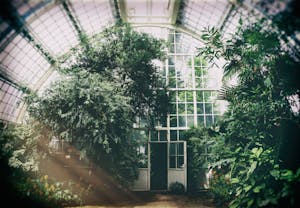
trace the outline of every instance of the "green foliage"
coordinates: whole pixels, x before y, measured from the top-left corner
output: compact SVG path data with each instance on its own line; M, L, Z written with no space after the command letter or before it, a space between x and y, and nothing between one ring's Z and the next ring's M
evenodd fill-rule
M34 122L30 122L27 124L19 125L5 124L1 123L0 152L0 160L1 170L0 174L2 191L5 193L1 193L1 197L3 197L2 203L8 203L10 206L17 207L21 206L26 208L29 207L46 207L50 208L54 207L58 208L70 203L79 203L83 194L84 193L73 194L68 188L70 187L63 186L63 183L57 182L56 183L48 181L48 176L45 176L39 179L37 176L38 172L39 163L41 156L39 149L39 141L41 138L41 126Z
M228 204L232 199L232 185L228 177L221 173L214 172L213 177L210 181L210 190L213 195L215 202L217 206L228 205Z
M90 187L84 188L80 188L70 181L66 182L55 182L50 180L47 175L41 176L43 177L33 179L24 177L25 178L21 179L17 185L17 189L27 197L29 197L33 200L42 204L47 204L47 207L63 207L69 205L74 205L82 203L82 199L84 195L88 194Z
M220 58L223 53L224 48L223 43L221 39L221 33L215 28L206 28L206 29L201 32L203 32L201 36L201 38L205 46L206 47L200 48L198 49L199 55L203 55L204 58L210 63L215 63L213 62L215 58Z
M147 116L154 114L166 113L167 107L167 97L164 89L164 84L157 70L157 67L153 61L158 60L162 61L165 57L164 50L165 45L162 40L158 40L145 33L139 33L135 31L127 24L117 24L117 25L106 29L90 41L91 45L88 50L83 50L79 55L75 63L69 67L61 70L69 74L73 74L85 70L92 73L96 73L101 74L102 79L113 83L117 89L122 90L124 95L131 98L130 103L135 113L140 116Z
M44 97L39 97L32 95L26 98L31 105L27 108L30 115L52 130L62 138L70 142L82 151L86 152L88 157L97 163L101 167L113 172L119 179L124 180L124 177L130 181L134 179L137 174L135 157L134 156L135 151L133 143L128 136L132 127L134 119L133 110L129 103L131 98L126 97L119 91L117 91L111 83L103 81L100 74L85 72L80 72L75 75L68 78L68 79L57 83L45 93ZM134 170L132 173L130 167Z
M1 127L0 148L1 152L0 159L8 159L8 163L10 167L20 169L26 172L36 172L38 169L38 162L39 156L37 150L37 141L40 135L35 131L34 131L32 127L34 124L31 123L26 125L18 125L16 126L11 124L7 125L0 123Z
M177 194L183 194L185 192L185 188L183 184L179 182L174 182L170 184L169 189L170 193Z
M213 132L208 129L202 128L192 128L185 133L185 137L187 141L187 146L188 168L187 166L188 172L188 187L189 191L193 192L198 191L200 182L199 180L200 174L200 170L206 170L209 165L208 162L206 153L208 148L213 145Z
M228 109L223 118L219 134L216 138L219 142L213 147L216 154L215 158L217 163L222 166L223 176L228 175L230 180L227 191L222 189L224 200L233 199L228 207L283 207L295 207L297 203L296 189L300 187L297 168L292 171L284 168L285 162L281 158L280 151L283 147L284 141L289 139L286 135L285 123L293 124L296 133L295 137L299 136L299 112L293 113L288 99L292 96L299 96L299 83L296 85L295 76L299 77L299 63L286 51L281 48L281 42L279 32L273 29L270 24L263 20L246 27L241 25L237 33L229 40L225 42L221 39L220 33L214 29L207 30L203 38L207 45L199 51L211 60L223 56L227 62L224 72L227 77L237 74L239 82L237 86L225 87L222 95L229 103ZM212 190L219 188L222 183L218 182L216 187L213 182ZM281 177L286 174L290 181ZM229 197L224 195L228 193Z
M136 117L143 117L151 121L150 117L167 113L168 99L163 88L161 80L153 60L163 58L162 42L142 33L135 32L129 25L118 25L107 29L92 40L88 48L84 47L67 67L58 69L66 75L66 79L55 83L40 97L34 94L29 94L25 99L28 105L28 111L31 116L50 129L58 136L70 142L81 151L86 152L88 158L110 173L123 183L127 185L136 179L138 175L138 160L136 152L137 142L131 136L131 131Z
M286 2L286 9L283 10L275 15L274 15L271 17L273 22L277 26L282 30L286 32L284 33L286 34L293 37L298 31L299 33L300 27L299 8L299 2L295 0L291 0ZM285 40L287 38L286 35L282 35L282 36ZM299 43L299 42L296 37L295 40L295 42L296 40L298 45ZM269 1L271 0L267 0L267 2Z

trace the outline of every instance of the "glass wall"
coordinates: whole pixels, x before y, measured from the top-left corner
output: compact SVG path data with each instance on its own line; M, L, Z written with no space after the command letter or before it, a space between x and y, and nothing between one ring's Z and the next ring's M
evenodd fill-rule
M167 117L158 119L155 129L151 130L147 129L142 120L138 120L136 128L145 129L149 134L148 138L150 142L170 142L169 149L169 168L174 168L179 169L184 166L183 143L174 143L177 141L183 141L183 136L185 131L194 126L201 126L210 127L218 120L222 112L220 103L217 99L217 92L221 86L222 71L219 69L210 68L207 62L201 57L196 56L196 47L201 43L190 36L186 34L177 32L174 30L169 30L167 36L169 41L168 56L167 60L160 67L159 71L163 78L166 86L168 87L168 94L170 98L170 111ZM148 145L145 142L143 149ZM147 158L147 155L142 156Z
M195 53L186 48L187 43L183 43L186 35L173 30L169 32L168 37L170 44L168 55L165 65L160 71L165 80L171 102L170 105L170 112L167 118L161 119L157 127L158 133L151 137L151 141L179 141L182 137L183 131L195 126L204 126L208 127L213 125L218 119L221 113L220 111L218 102L216 102L217 96L217 90L220 88L221 84L220 76L221 70L213 72L218 74L214 74L209 71L212 69L208 69L208 63L203 58L195 56Z

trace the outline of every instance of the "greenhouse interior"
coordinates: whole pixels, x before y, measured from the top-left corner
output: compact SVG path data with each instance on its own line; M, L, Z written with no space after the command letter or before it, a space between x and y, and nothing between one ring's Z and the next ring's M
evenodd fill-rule
M90 208L111 207L132 207L275 208L300 208L300 116L300 30L299 5L297 0L2 0L0 8L0 136L0 157L1 203L7 207L38 208L80 207Z

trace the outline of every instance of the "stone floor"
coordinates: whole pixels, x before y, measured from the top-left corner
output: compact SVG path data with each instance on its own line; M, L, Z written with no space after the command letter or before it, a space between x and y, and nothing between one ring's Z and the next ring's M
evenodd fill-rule
M81 206L80 208L137 208L150 207L159 208L188 208L186 207L195 208L215 208L212 199L205 192L204 194L200 193L196 195L176 195L164 193L146 192L134 192L133 194L134 200L118 202L116 202L113 204L106 203L97 205L97 204Z

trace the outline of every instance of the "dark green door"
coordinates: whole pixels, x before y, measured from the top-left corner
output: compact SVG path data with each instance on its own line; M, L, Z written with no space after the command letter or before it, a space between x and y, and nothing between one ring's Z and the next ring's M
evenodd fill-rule
M151 153L150 157L151 167L151 190L167 190L167 143L151 143L150 145Z

